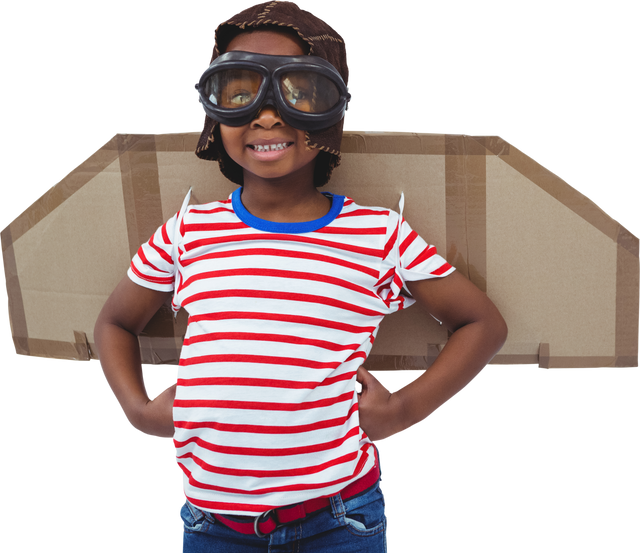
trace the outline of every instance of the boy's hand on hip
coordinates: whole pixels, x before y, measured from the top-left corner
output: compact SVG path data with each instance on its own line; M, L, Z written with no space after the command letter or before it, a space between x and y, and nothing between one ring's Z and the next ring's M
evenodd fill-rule
M360 427L372 441L381 440L405 429L402 423L402 405L399 397L395 394L390 393L371 373L362 366L357 371L356 379L362 386L362 391L358 394Z

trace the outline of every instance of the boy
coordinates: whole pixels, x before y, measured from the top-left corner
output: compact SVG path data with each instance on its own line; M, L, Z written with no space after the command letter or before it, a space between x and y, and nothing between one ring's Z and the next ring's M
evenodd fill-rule
M287 2L271 2L250 8L218 27L213 62L197 86L208 119L196 154L205 159L217 159L224 174L241 185L227 201L189 207L163 225L134 258L129 272L108 300L96 325L96 338L105 375L132 424L146 433L175 438L178 462L185 475L185 551L299 547L303 550L383 551L385 547L384 503L378 484L380 469L374 442L420 421L469 382L499 349L507 336L503 319L488 298L457 273L396 214L381 208L361 208L348 198L319 192L338 162L343 116L348 101L346 55L341 37L325 23ZM382 317L416 301L452 330L451 338L432 367L412 384L391 395L363 366ZM171 294L174 308L186 307L190 315L176 384L150 402L143 384L136 336ZM362 384L361 394L355 392L355 380ZM405 285L413 298L401 294Z

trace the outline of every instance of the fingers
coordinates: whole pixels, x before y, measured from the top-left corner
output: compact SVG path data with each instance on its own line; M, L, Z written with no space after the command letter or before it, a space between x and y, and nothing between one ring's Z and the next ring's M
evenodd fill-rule
M362 371L366 370L361 366L357 369L356 376L356 384L355 388L359 399L361 397L364 390L364 388L363 384L365 376Z

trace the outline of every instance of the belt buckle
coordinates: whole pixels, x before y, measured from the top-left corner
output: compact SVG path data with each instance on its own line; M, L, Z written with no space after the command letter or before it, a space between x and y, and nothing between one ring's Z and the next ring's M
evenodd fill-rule
M254 531L256 535L260 538L263 538L267 536L267 534L263 534L259 529L259 524L264 520L260 520L262 519L267 520L269 516L273 511L273 509L271 509L267 511L266 512L259 515L254 519Z

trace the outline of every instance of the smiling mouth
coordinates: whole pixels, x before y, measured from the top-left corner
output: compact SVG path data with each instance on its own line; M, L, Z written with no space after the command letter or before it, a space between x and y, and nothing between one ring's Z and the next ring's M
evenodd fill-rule
M259 145L261 144L251 145L247 146L257 152L267 152L274 151L283 150L293 145L293 142L282 142L284 143L271 144Z

